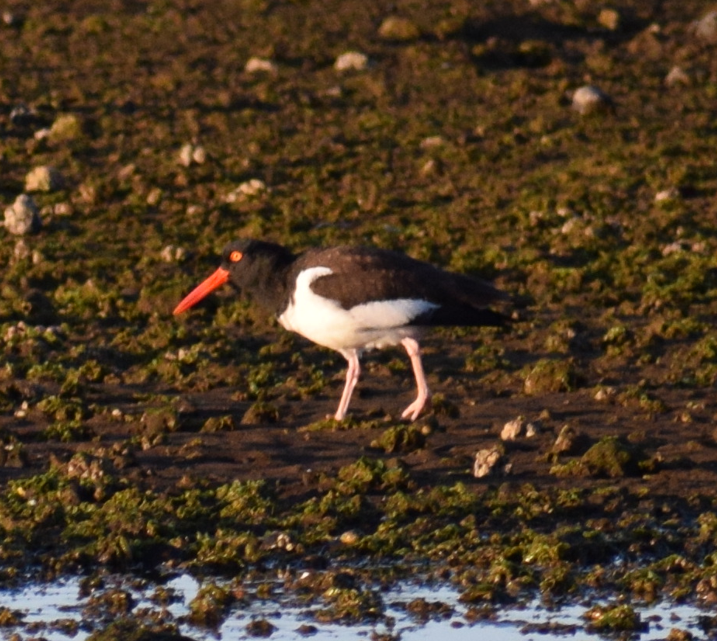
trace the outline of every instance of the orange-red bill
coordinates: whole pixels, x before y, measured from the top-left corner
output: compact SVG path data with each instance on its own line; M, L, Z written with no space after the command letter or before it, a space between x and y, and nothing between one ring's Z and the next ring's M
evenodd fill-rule
M229 278L230 272L225 269L220 267L210 276L199 285L182 300L173 312L175 316L190 308L214 290L227 282Z

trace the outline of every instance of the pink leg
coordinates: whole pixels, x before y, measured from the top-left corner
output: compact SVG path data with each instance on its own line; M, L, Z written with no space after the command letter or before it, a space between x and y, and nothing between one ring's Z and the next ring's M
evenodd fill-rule
M360 368L359 355L357 350L346 350L343 354L346 358L348 362L348 366L345 385L339 405L334 417L337 420L343 420L346 415L352 393L358 381L360 373Z
M411 420L415 420L423 409L430 395L422 364L419 345L416 340L407 337L402 340L402 344L405 348L411 361L416 381L418 392L417 397L413 403L406 408L402 414L402 419L407 417Z

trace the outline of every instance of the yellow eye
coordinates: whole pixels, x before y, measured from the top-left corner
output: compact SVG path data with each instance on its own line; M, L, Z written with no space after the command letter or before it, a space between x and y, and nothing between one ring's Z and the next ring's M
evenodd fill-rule
M229 256L229 260L234 263L238 262L242 259L243 255L242 252L236 250L231 252Z

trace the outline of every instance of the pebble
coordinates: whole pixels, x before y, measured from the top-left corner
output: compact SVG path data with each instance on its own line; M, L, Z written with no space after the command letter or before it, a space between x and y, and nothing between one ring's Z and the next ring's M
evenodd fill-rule
M690 77L681 67L677 66L673 66L672 68L665 78L665 86L671 87L681 85L690 85Z
M599 13L597 20L600 25L612 31L615 31L619 29L621 24L621 18L620 14L616 9L604 8Z
M349 51L338 56L334 64L334 69L338 71L360 71L365 70L368 66L368 57L363 53L355 51Z
M33 123L37 120L38 115L35 109L27 106L25 103L19 103L10 111L10 119L13 125L28 125Z
M269 190L264 182L258 179L250 179L250 180L242 183L225 197L225 202L231 203L254 198Z
M25 182L25 187L26 191L31 192L39 191L46 192L56 191L62 188L65 182L61 173L55 168L51 166L39 166L34 168L26 175Z
M654 200L656 203L668 201L678 200L680 197L680 191L675 187L671 187L660 191L655 194Z
M379 28L378 33L379 37L385 40L397 42L405 42L417 39L420 35L420 31L416 24L411 20L407 18L396 16L390 16L383 21Z
M163 194L162 190L157 187L151 189L146 198L146 203L150 206L157 206L161 201Z
M193 145L188 143L182 146L179 155L179 163L184 166L187 167L194 163L199 164L203 164L206 160L207 156L206 151L201 145Z
M525 437L530 438L535 437L539 432L539 428L537 424L532 422L527 422L523 416L518 416L517 418L507 422L504 426L499 437L503 440L515 440L519 437L525 435Z
M423 139L420 144L421 149L426 150L434 149L442 147L446 144L446 140L443 136L437 135L433 135L435 136L430 136Z
M349 530L342 533L340 537L341 544L350 545L354 545L359 541L360 537L359 533L355 530Z
M180 247L176 247L173 245L167 245L161 250L160 256L164 262L179 262L186 258L186 250Z
M592 85L587 85L577 89L573 95L572 103L572 107L582 115L586 115L595 112L608 110L612 105L612 101L610 97L597 87Z
M248 73L269 73L274 74L278 72L278 66L270 60L257 57L252 57L246 62L244 70Z
M524 433L525 427L525 419L522 415L508 422L503 426L500 436L501 440L515 440Z
M615 397L617 393L616 388L611 386L605 386L598 389L593 398L598 401L607 401Z
M491 475L495 475L501 472L509 473L512 470L510 464L504 465L501 469L498 465L502 462L503 456L501 452L497 447L480 450L475 454L475 459L473 471L474 478L482 478Z
M80 137L82 133L82 126L77 116L70 114L62 114L57 117L50 128L47 136L54 142L71 140Z
M11 233L15 235L23 235L37 232L41 227L41 218L37 207L32 196L25 194L20 194L11 206L5 209L4 216L4 224L6 229Z
M711 11L699 20L693 23L694 32L696 36L705 42L709 43L713 43L717 42L717 11Z

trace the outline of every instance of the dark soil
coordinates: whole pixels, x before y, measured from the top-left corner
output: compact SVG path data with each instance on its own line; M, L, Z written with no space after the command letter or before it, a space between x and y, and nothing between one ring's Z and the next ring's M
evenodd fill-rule
M169 497L187 487L215 488L232 481L266 480L282 502L325 496L338 472L364 457L404 468L414 492L463 483L479 496L530 485L539 493L614 491L668 505L691 523L711 507L717 485L714 382L717 375L717 202L716 39L694 25L709 9L702 1L546 2L354 2L92 2L6 3L0 51L0 194L8 206L25 188L25 177L35 166L55 166L65 184L34 193L44 223L38 234L21 237L0 231L0 424L5 451L0 477L10 498L16 481L63 469L77 451L108 461L121 484ZM296 249L333 244L367 244L396 249L448 269L489 278L514 297L509 329L437 330L423 344L434 404L411 432L398 418L415 394L406 355L392 350L365 356L365 370L345 423L326 421L338 405L345 365L342 358L288 334L228 287L177 319L170 312L185 293L213 270L225 242L245 236L268 238ZM611 98L604 107L582 116L570 104L576 88L595 84ZM495 475L476 479L472 471L475 452L498 444L502 457ZM521 417L537 426L537 436L500 443L504 423ZM336 71L334 60L349 49L365 53L370 61L364 70ZM555 441L567 425L575 436L572 446L558 452ZM272 68L254 73L244 67L252 56L271 61ZM190 163L179 161L185 143L203 148ZM239 185L257 179L255 193L235 192ZM102 502L115 491L104 488L93 500ZM389 16L407 19L390 30Z

